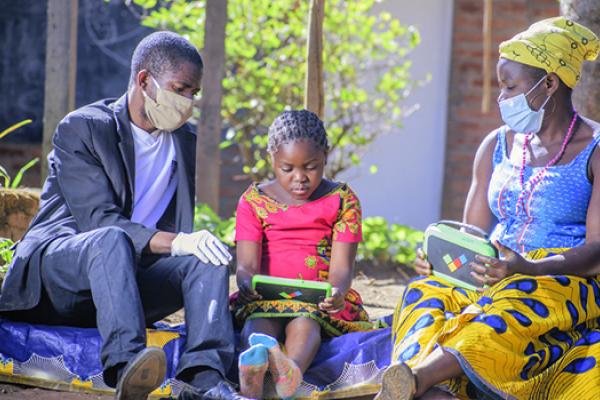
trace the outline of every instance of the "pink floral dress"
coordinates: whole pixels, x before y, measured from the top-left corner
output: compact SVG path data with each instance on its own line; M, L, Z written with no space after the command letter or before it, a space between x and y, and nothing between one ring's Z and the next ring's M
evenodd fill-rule
M362 241L361 212L360 203L357 197L347 184L339 183L333 190L321 197L301 205L287 205L278 202L261 191L257 184L252 184L241 197L237 207L236 226L236 241L244 240L262 243L261 274L277 277L321 281L327 281L329 272L332 245L333 241L355 243ZM265 301L257 301L246 306L235 308L236 320L242 322L248 318L268 318L304 316L312 318L319 322L326 332L335 336L348 332L371 329L373 325L369 321L368 316L362 305L362 300L357 292L352 289L346 294L346 305L344 310L332 315L322 312L315 305L291 300Z

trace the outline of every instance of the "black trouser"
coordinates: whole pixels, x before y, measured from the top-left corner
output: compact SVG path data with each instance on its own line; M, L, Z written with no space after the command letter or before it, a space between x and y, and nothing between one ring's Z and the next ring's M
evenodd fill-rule
M141 262L136 263L131 241L123 230L111 227L99 229L65 238L60 238L48 245L42 258L41 272L44 292L39 306L23 314L28 320L43 324L54 324L80 326L97 326L103 341L101 360L105 371L128 361L146 345L145 327L184 307L187 337L177 370L177 375L190 367L210 367L220 372L223 377L232 364L234 353L234 334L228 306L228 267L203 264L194 256L172 257L143 256Z

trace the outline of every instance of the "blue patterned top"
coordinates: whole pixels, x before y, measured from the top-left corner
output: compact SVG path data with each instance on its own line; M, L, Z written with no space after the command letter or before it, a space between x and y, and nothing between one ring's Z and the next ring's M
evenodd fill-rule
M596 131L593 140L569 163L549 167L535 188L531 197L527 193L524 197L529 212L522 206L517 209L517 201L522 190L519 178L521 163L515 164L511 161L507 153L506 134L508 127L504 126L497 130L497 142L493 156L493 172L488 191L488 201L490 209L498 221L491 235L491 240L497 240L516 251L524 253L541 248L571 248L584 244L586 231L586 214L592 191L592 185L587 176L587 164L594 148L600 141L600 132ZM527 189L529 179L544 167L524 166L524 182Z

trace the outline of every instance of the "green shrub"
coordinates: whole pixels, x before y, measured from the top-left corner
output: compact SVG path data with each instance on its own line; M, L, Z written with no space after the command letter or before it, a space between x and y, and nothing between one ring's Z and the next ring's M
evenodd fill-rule
M194 226L194 230L198 230L205 229L217 236L221 241L230 246L234 246L235 216L224 219L218 215L206 204L200 204L195 207Z
M6 273L8 266L12 261L13 255L13 250L10 249L14 243L11 239L0 239L0 275L4 275Z
M406 226L393 223L389 224L385 218L381 217L368 217L363 219L363 241L358 248L357 261L370 262L376 265L399 264L407 264L412 262L416 256L416 250L423 241L423 232Z

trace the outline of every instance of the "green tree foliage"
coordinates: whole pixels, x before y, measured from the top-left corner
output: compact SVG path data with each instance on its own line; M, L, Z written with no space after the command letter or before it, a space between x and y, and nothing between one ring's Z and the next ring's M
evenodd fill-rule
M377 136L401 125L404 112L403 101L409 94L414 84L410 79L408 54L421 41L415 27L403 25L386 12L377 12L374 7L378 0L326 0L324 27L325 121L332 149L328 164L328 176L332 178L352 165L359 165L362 153ZM285 109L302 108L305 72L308 8L309 0L229 0L226 33L226 70L222 116L229 131L222 147L237 145L245 166L243 171L258 181L269 175L269 164L265 154L267 128L277 115ZM150 27L175 31L185 36L199 48L203 49L204 17L205 0L132 0L145 10L143 24Z

